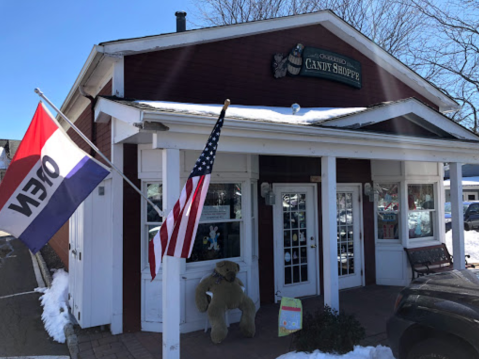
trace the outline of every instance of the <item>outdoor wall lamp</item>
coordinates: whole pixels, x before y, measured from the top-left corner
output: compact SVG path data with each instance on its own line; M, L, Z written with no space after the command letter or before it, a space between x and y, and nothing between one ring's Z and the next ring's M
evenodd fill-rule
M268 205L274 205L275 203L275 195L270 184L266 182L265 182L260 185L261 190L261 197L265 198L265 204Z
M364 188L364 195L368 196L369 197L369 201L372 202L376 199L377 199L381 189L380 188L379 184L375 183L372 185L369 183L365 183Z

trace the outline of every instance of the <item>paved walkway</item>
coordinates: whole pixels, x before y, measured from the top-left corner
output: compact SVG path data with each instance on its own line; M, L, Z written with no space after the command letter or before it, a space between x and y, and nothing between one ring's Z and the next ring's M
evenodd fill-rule
M4 232L0 232L0 357L39 356L44 355L63 356L69 358L67 345L54 342L45 330L41 319L42 309L39 300L41 294L33 291L38 285L34 271L31 256L27 247L17 239L9 236Z
M293 350L291 342L292 336L279 338L277 325L279 304L262 306L258 312L256 318L257 331L255 337L251 339L244 338L239 331L238 324L232 324L227 339L217 346L210 341L209 334L199 331L181 335L181 358L186 359L205 358L252 359L273 359L283 354ZM400 287L378 286L369 286L360 288L340 292L340 306L347 313L355 314L366 330L366 337L362 345L387 345L386 330L386 320L392 315L394 302ZM90 330L85 330L78 333L80 352L80 359L161 359L162 338L160 333L150 333L144 332L123 334L114 336L107 332L94 332ZM302 300L305 311L314 311L323 305L323 297L316 297Z

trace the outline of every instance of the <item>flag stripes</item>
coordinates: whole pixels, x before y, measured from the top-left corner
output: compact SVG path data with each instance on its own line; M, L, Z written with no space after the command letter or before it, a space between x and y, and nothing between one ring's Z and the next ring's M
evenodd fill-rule
M185 258L190 257L193 247L204 203L207 195L210 182L210 178L216 153L217 147L225 113L225 107L221 113L210 135L203 151L196 162L178 200L154 237L149 244L149 248L150 270L153 281L160 267L163 255Z

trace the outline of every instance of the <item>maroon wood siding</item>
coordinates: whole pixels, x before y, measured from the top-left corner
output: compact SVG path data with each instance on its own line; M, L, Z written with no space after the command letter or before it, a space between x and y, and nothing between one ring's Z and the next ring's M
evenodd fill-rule
M110 134L111 130L110 123L104 124L97 124L93 123L91 106L88 106L76 120L75 124L80 130L84 134L95 143L98 148L109 158L111 154L111 141ZM69 225L68 220L64 225L52 238L49 243L65 265L68 270L69 248L68 250L69 240ZM72 129L70 128L67 132L71 138L81 149L90 154L92 153L89 145ZM111 95L112 91L112 83L110 80L99 93L99 95ZM104 162L97 154L93 154L95 158ZM96 139L94 134L96 130Z
M141 266L141 200L139 195L131 186L124 182L123 191L123 278L123 332L136 332L141 330L141 274L140 270ZM138 178L138 150L136 144L124 144L124 174L139 188L141 188L141 182Z
M228 97L233 104L283 106L288 107L297 102L303 107L342 107L363 106L411 97L415 97L437 108L437 107L353 48L320 25L315 25L210 43L135 55L125 56L125 97L138 99L201 103L221 103ZM271 67L273 55L278 52L286 54L298 43L331 51L353 58L360 62L362 67L363 83L362 89L358 89L333 81L309 77L287 77L279 79L274 78Z
M375 131L385 133L410 136L415 136L433 138L447 138L452 139L455 137L451 135L440 136L410 121L403 117L397 117L392 119L378 123L362 127L366 131Z
M65 267L66 270L68 270L69 262L69 250L68 246L69 232L69 221L67 221L57 232L50 240L48 243L51 247L56 253L59 257ZM64 244L66 240L66 245Z
M272 183L310 183L310 176L321 176L321 158L266 156L260 156L259 160L260 172L259 183L267 182ZM262 303L272 303L274 299L274 251L273 228L273 213L272 206L265 205L264 199L259 195L258 200L259 234L260 299ZM375 284L375 255L373 205L367 199L363 199L364 231L365 273L366 284ZM362 183L371 182L370 160L359 160L337 159L337 183ZM318 240L320 260L319 271L321 287L323 293L323 266L321 215L321 184L318 182L318 212L319 236Z

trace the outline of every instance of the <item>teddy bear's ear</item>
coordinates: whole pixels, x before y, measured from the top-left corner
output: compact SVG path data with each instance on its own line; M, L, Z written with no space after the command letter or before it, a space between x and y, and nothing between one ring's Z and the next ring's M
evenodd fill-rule
M221 268L222 267L226 264L226 261L221 261L217 263L216 266L217 267Z
M210 231L213 231L213 226L210 226Z

